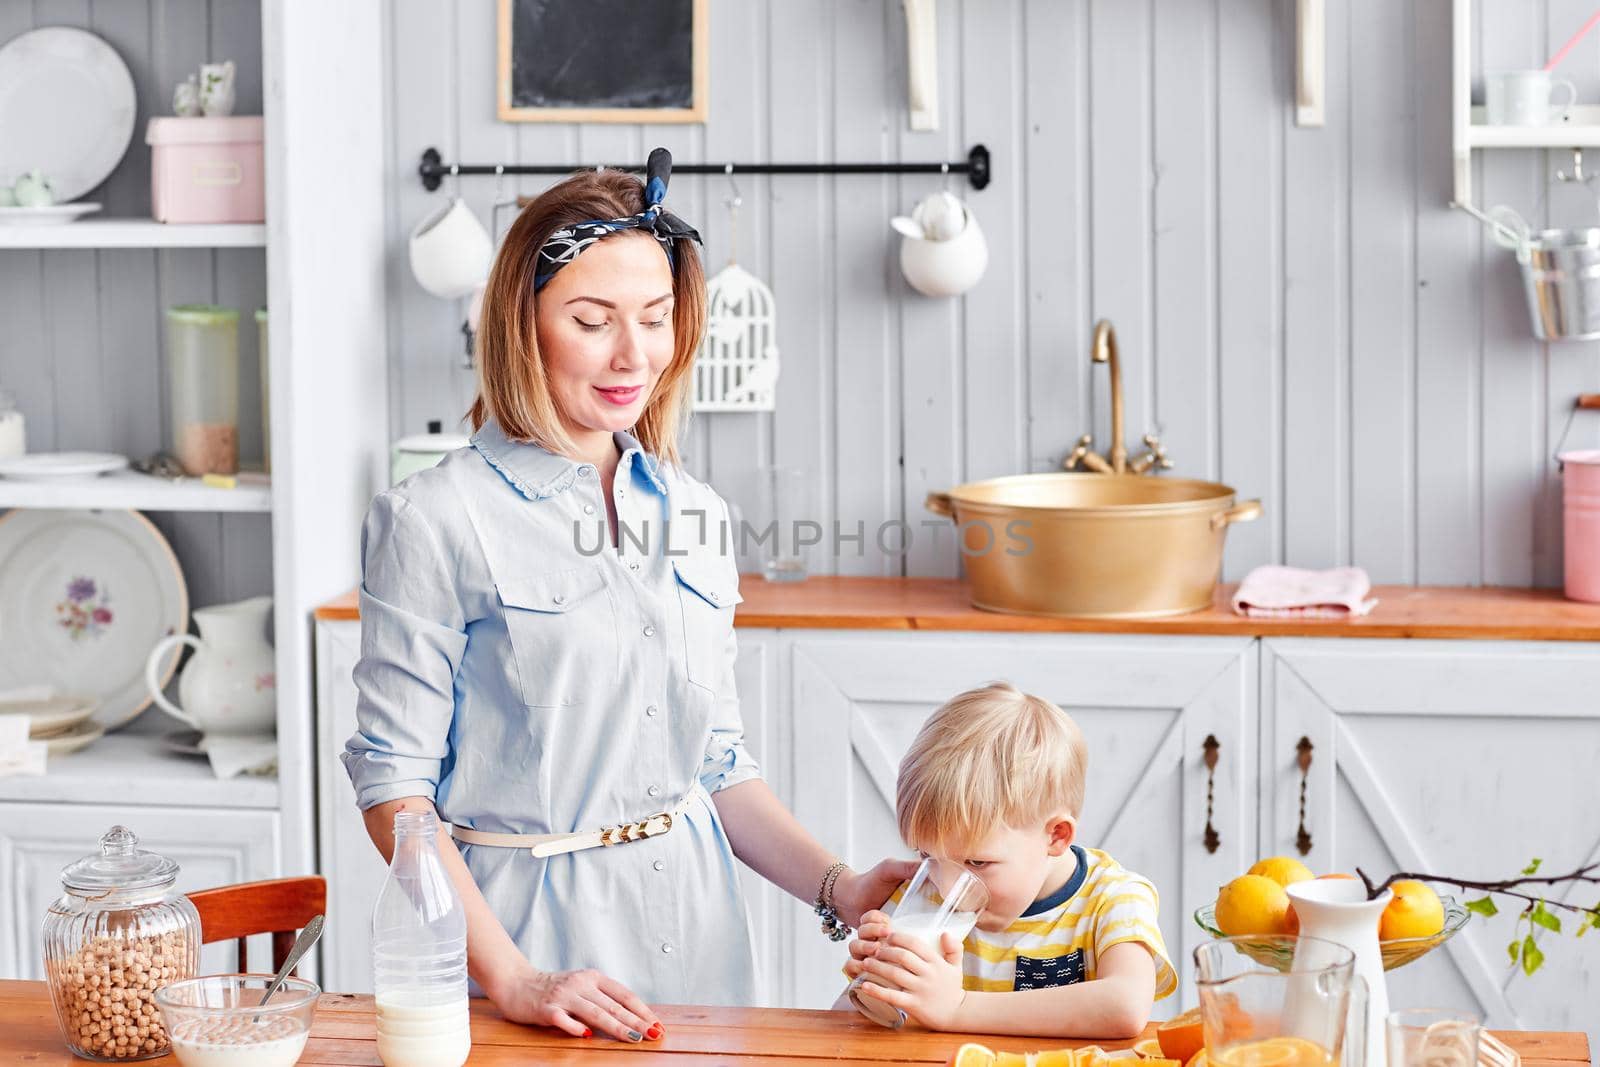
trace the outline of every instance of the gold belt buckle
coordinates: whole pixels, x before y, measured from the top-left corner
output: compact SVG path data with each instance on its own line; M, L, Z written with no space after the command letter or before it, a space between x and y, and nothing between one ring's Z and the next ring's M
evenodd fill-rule
M669 832L673 824L673 814L667 811L661 811L642 820L613 827L604 828L600 833L601 845L608 847L661 835Z

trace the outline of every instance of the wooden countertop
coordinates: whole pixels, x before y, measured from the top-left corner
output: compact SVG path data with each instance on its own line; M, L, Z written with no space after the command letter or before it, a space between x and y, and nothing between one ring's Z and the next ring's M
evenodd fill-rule
M1210 610L1153 620L1062 619L1019 616L981 611L970 606L964 584L954 579L817 576L798 583L770 583L758 575L744 575L740 589L745 601L737 608L736 622L740 627L765 628L1157 634L1600 641L1600 605L1567 601L1557 589L1379 586L1374 591L1380 602L1370 615L1351 620L1253 619L1234 615L1229 606L1233 585L1219 586ZM317 609L318 620L359 619L354 591Z
M469 1065L556 1064L658 1064L681 1067L704 1064L732 1064L736 1067L806 1067L824 1059L904 1066L944 1064L962 1043L975 1040L998 1050L1025 1052L1088 1043L1036 1038L1012 1038L886 1030L849 1012L679 1007L663 1007L660 1013L666 1032L661 1041L626 1046L603 1038L584 1040L506 1022L488 1001L472 1002L472 1050ZM0 1050L5 1062L60 1067L82 1064L65 1049L44 982L0 981ZM320 999L311 1038L300 1062L331 1067L379 1065L371 997L327 993ZM1499 1032L1500 1038L1522 1055L1524 1067L1576 1067L1590 1063L1587 1039L1581 1032ZM1132 1042L1096 1042L1107 1049L1128 1047ZM145 1063L176 1064L170 1056Z

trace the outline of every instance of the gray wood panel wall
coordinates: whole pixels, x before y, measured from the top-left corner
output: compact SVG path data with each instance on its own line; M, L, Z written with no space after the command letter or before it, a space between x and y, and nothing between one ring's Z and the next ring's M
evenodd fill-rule
M0 388L15 395L24 414L30 450L102 449L140 458L171 444L163 338L164 308L184 303L214 303L240 309L241 458L259 462L262 441L255 309L266 304L265 257L260 249L130 250L0 250ZM103 203L103 216L150 216L150 150L144 143L145 122L152 115L169 114L173 86L205 61L233 59L238 68L236 114L260 114L262 100L260 0L5 0L0 5L0 43L37 26L65 25L86 28L108 41L127 63L136 85L138 112L131 144L119 167L103 185L82 198ZM271 592L270 516L156 512L150 516L172 543L186 576L193 607Z
M907 132L904 16L895 0L717 0L712 6L712 120L703 127L511 125L494 120L494 3L457 0L391 8L393 434L458 417L474 392L456 331L463 311L422 294L404 263L404 234L445 194L426 194L412 175L424 146L473 162L636 161L658 143L687 160L920 160L958 158L976 141L994 151L997 182L970 199L991 243L989 275L962 301L922 299L900 279L887 219L942 183L937 177L743 178L739 259L775 289L783 365L777 413L699 416L688 449L693 468L749 510L754 469L769 461L805 468L817 486L816 516L827 528L868 529L864 553L851 544L822 567L844 573L954 574L953 538L921 526L925 492L970 479L1053 468L1083 430L1108 433L1107 382L1087 362L1093 321L1110 317L1123 343L1129 436L1160 430L1182 475L1220 479L1265 502L1266 518L1229 533L1228 576L1269 560L1314 567L1359 563L1380 583L1559 584L1561 569L1560 491L1551 455L1575 394L1600 388L1600 345L1534 342L1514 265L1465 214L1449 211L1449 0L1350 0L1329 6L1327 127L1303 130L1292 125L1293 3L1288 0L939 0L941 131ZM1588 190L1552 181L1564 160L1537 152L1481 153L1473 165L1483 204L1507 202L1544 225L1593 225L1597 208ZM1586 0L1481 0L1475 47L1479 69L1538 65L1589 14ZM672 199L706 233L711 267L727 259L726 181L680 177ZM1586 101L1600 101L1600 36L1565 63ZM916 535L905 557L877 550L871 531L902 519ZM461 193L488 221L496 180L463 179ZM499 193L537 192L543 179L506 180ZM1579 422L1580 441L1600 441L1600 426Z

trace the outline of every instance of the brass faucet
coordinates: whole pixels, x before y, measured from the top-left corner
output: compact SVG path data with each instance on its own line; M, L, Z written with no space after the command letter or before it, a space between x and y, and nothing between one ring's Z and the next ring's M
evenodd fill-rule
M1111 399L1111 445L1108 458L1092 450L1092 434L1082 434L1074 448L1063 460L1063 469L1071 471L1082 467L1093 472L1118 474L1143 474L1158 469L1171 469L1173 465L1158 437L1152 433L1144 435L1143 442L1147 449L1130 460L1123 442L1124 425L1122 384L1116 337L1110 321L1102 319L1095 326L1091 354L1092 363L1109 363Z

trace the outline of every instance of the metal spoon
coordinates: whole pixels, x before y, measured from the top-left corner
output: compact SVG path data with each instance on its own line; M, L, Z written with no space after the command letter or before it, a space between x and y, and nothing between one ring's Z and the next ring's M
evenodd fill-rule
M271 984L265 992L258 1006L265 1006L270 998L281 988L291 972L306 953L317 941L324 927L325 915L319 914L312 918L302 930L295 941ZM259 1015L252 1020L258 1024L260 1019Z

